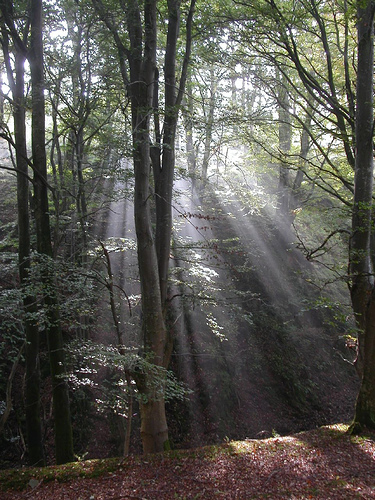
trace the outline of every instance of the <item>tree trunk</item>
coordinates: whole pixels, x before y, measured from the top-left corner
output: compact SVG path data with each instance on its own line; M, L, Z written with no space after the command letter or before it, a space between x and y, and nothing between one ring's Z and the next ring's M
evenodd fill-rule
M372 222L373 162L373 68L374 64L373 47L373 24L375 5L374 1L368 1L366 6L361 2L357 3L358 62L357 71L356 142L357 146L355 168L355 186L352 225L352 234L350 254L351 290L352 303L358 330L358 351L356 366L361 378L361 385L357 401L353 426L353 430L357 430L364 426L375 428L375 298L374 281L370 250Z
M155 185L156 217L156 246L158 262L162 306L164 314L166 314L166 308L169 264L171 245L172 223L172 201L175 164L175 138L179 112L185 88L191 49L191 30L192 18L195 6L195 0L191 0L188 16L186 22L186 43L184 60L181 68L179 85L177 90L176 66L177 46L180 24L180 10L181 0L168 0L168 28L166 49L164 65L165 81L165 110L162 157L161 169L154 169ZM168 367L171 348L171 338L168 338L165 354L166 358L164 365Z
M217 77L215 74L215 69L213 65L210 69L210 88L209 107L207 115L206 113L205 132L204 151L202 165L202 187L204 188L207 182L207 175L209 163L211 152L211 146L213 129L215 106L216 102L217 82Z
M144 339L144 350L150 362L160 366L164 366L164 355L167 332L165 325L161 297L158 260L155 242L153 235L150 208L150 150L149 133L150 127L148 110L152 109L153 101L154 78L156 65L156 2L145 2L145 31L146 35L144 57L135 57L131 59L131 71L130 76L133 83L129 89L132 107L133 141L133 153L135 180L134 210L142 300L142 327ZM146 402L140 404L141 420L141 433L144 453L162 451L168 439L163 397L161 403L156 400L147 378L145 373L140 387ZM133 4L128 11L133 15L129 18L129 32L131 36L133 54L141 54L138 35L141 30L140 19L140 13Z
M138 254L138 262L141 284L142 308L142 326L144 342L144 350L150 362L160 366L164 366L164 352L167 333L165 325L160 290L158 263L152 228L150 209L149 177L150 171L150 150L148 134L139 130L146 125L147 116L141 117L137 112L138 125L133 128L135 187L134 207ZM166 419L163 415L163 406L153 400L154 395L149 392L146 373L141 393L149 400L146 404L140 403L142 427L141 432L144 452L162 451L164 447L164 441L168 441L168 434L166 430ZM149 410L155 406L155 412Z
M40 376L39 349L39 328L34 316L37 311L36 298L28 293L23 294L23 304L25 316L24 324L26 336L26 362L25 385L26 427L29 461L31 466L45 466L41 419L40 396L40 387L41 383ZM16 96L14 96L14 123L16 148L17 182L18 228L19 250L19 271L21 288L27 283L30 267L30 242L29 195L28 167L26 143L25 109L24 98L24 81L23 83L25 57L17 53L16 58Z
M175 138L178 115L178 109L176 109L176 60L177 44L180 21L180 0L168 0L168 26L166 50L164 64L165 86L165 110L162 157L161 169L154 169L156 205L156 233L155 237L158 262L162 307L165 309L167 295L168 275L172 226L172 197L174 177L175 157Z
M280 161L278 195L278 212L282 219L288 220L290 217L289 208L289 196L290 192L289 181L289 172L288 155L290 154L291 144L291 137L292 133L291 126L291 116L289 110L289 99L286 78L278 71L278 115L279 121L279 149Z
M26 47L14 44L15 52L15 59L14 74L11 64L9 49L9 42L8 29L2 25L2 44L5 66L13 100L14 141L16 153L17 183L18 246L18 252L20 284L22 291L28 278L30 266L30 232L29 199L28 158L27 159L24 83L24 68L27 52ZM43 448L42 427L40 413L40 376L39 353L39 330L36 320L36 298L29 293L23 292L24 325L26 340L25 369L25 403L27 446L30 465L43 466L45 462ZM10 29L13 25L13 19L9 18L7 22ZM5 18L4 7L0 6Z
M193 192L195 188L196 172L196 154L194 145L193 134L193 116L194 110L193 105L192 86L190 80L187 89L186 103L187 109L184 118L185 126L186 148L188 168L188 172L191 179Z
M154 453L166 450L170 448L168 437L168 428L166 419L164 398L160 399L155 399L156 395L151 395L151 399L146 403L140 404L141 422L141 435L144 453Z
M142 329L144 340L143 351L149 362L162 367L168 367L172 343L165 324L165 307L167 299L168 270L170 253L172 218L171 212L174 169L174 145L178 111L182 98L190 50L190 38L187 44L180 82L180 88L176 98L176 73L175 69L177 42L180 19L180 0L168 0L168 30L165 60L165 117L163 131L163 143L161 149L158 109L157 83L158 75L156 60L157 27L156 20L156 0L145 0L143 13L136 2L127 0L126 18L130 49L123 45L117 27L100 0L92 0L95 8L113 36L119 54L121 74L131 102L133 151L134 170L135 174L134 209L139 271L141 284L142 306ZM138 377L137 385L145 400L140 403L141 419L141 430L144 453L163 451L168 443L168 431L166 421L164 395L156 394L146 372ZM151 159L154 174L156 213L156 230L154 239L150 208L152 196L150 177ZM156 136L156 143L150 148L150 116L154 113L154 129ZM195 0L192 0L187 23L187 32L191 34L191 21ZM127 72L126 60L129 62L130 79ZM161 150L163 155L160 163Z
M309 131L311 124L313 109L309 105L306 116L303 122L303 128L302 130L300 147L299 164L297 172L293 182L293 185L290 196L289 209L291 211L295 210L298 206L300 202L300 190L304 177L305 170L307 166L307 159L310 147L310 136Z
M375 290L373 289L368 299L368 304L366 314L366 329L364 337L361 341L363 342L362 365L362 377L361 384L356 403L354 420L351 428L353 432L359 432L364 428L375 429Z
M0 94L0 122L3 123L4 121L4 96L2 92ZM2 88L3 84L3 79L4 63L0 63L0 88Z
M63 344L58 302L55 289L54 275L48 260L52 258L51 232L50 227L47 185L47 176L45 142L45 114L43 60L42 31L42 0L31 0L31 28L30 55L29 59L31 75L32 95L32 150L34 173L35 218L37 238L37 251L47 257L47 262L42 262L43 268L41 274L45 291L44 301L46 308L47 324L46 328L52 381L55 431L56 462L59 464L75 460L74 459L68 388L66 381L64 380L65 370Z

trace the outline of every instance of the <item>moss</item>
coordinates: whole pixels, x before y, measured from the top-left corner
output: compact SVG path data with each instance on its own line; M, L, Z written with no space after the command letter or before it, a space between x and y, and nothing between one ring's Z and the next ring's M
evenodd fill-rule
M163 443L163 447L164 451L168 451L171 450L171 444L169 439L167 440Z
M21 490L26 488L32 480L47 482L56 480L60 482L70 481L72 478L83 477L91 478L100 476L107 473L117 470L121 463L121 459L117 458L102 460L91 460L83 462L75 462L59 466L36 468L13 469L0 471L0 491L5 491L10 489L17 490Z
M312 453L308 450L322 447L327 443L334 445L344 441L349 441L347 434L349 425L343 424L336 424L309 431L299 433L291 436L272 438L261 440L228 441L220 445L214 445L188 450L175 450L147 456L147 462L144 462L144 457L132 457L125 459L116 458L101 460L91 460L50 467L17 469L0 471L0 491L13 490L21 490L31 486L52 481L67 482L79 477L90 478L98 477L112 472L129 470L133 465L147 463L153 466L166 461L173 467L190 460L214 461L224 456L233 456L244 455L250 458L259 451L264 451L269 458L287 451L297 457L301 454ZM315 487L313 484L309 493L313 495ZM373 435L366 439L375 440ZM341 484L335 484L334 487L341 487ZM353 443L353 437L349 440ZM354 444L358 443L355 439Z

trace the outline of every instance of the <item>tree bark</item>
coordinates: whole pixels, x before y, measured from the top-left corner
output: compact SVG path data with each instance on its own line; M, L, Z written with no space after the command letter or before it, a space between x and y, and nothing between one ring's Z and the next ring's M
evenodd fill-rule
M161 169L154 168L156 213L156 233L155 238L160 282L161 298L163 309L166 303L172 224L172 196L174 176L175 156L175 137L178 115L178 105L176 108L176 63L177 45L180 23L180 0L168 0L168 26L166 50L164 64L165 92L165 111Z
M26 46L14 43L15 55L14 74L10 62L8 30L2 26L2 42L5 66L9 84L11 88L13 100L13 113L17 175L17 205L18 227L18 262L21 290L23 290L29 276L30 262L30 229L28 160L26 142L26 130L24 84L24 67L27 53ZM39 329L36 319L36 298L29 293L23 292L24 326L26 339L25 360L25 397L26 431L28 457L30 465L39 466L45 465L43 445L43 438L40 407L40 374L39 351ZM8 18L7 22L9 29L13 24L13 18Z
M192 187L194 195L196 176L196 156L193 137L193 122L194 106L192 92L192 85L190 71L189 72L189 77L186 86L186 96L184 104L185 104L184 123L186 142L186 152L187 156L188 172L191 179Z
M35 219L37 238L37 249L40 254L46 257L47 262L43 261L41 276L45 291L44 301L46 309L47 323L46 327L52 382L55 431L55 440L56 462L60 464L74 460L72 433L70 414L68 387L64 379L65 371L63 343L58 302L55 289L54 274L49 260L53 257L51 238L47 184L46 152L45 147L45 112L43 58L42 29L42 0L31 0L31 34L29 59L31 75L32 97L32 154L34 174Z
M293 185L291 189L289 205L289 210L292 221L294 217L293 212L298 207L301 202L300 190L305 175L305 171L307 166L307 161L308 155L310 148L310 129L313 110L311 106L309 106L306 115L305 119L303 121L303 126L301 136L300 149L298 170L293 181Z
M215 67L211 65L210 72L210 86L209 107L208 112L205 117L205 130L204 151L202 163L202 172L201 177L202 183L203 190L207 182L207 175L210 158L211 146L213 130L215 108L216 104L217 82L217 77L215 73Z
M144 12L145 32L144 54L142 58L141 35L141 16L133 2L129 2L129 30L133 56L130 61L130 79L133 83L129 88L132 110L133 134L133 155L135 178L134 210L142 300L142 326L144 342L144 350L150 362L164 367L164 355L167 332L164 320L160 287L158 260L155 242L153 234L150 207L150 143L149 138L150 122L150 111L153 106L154 79L156 64L156 1L146 2ZM142 377L141 389L146 402L140 403L141 421L141 434L144 453L162 451L168 439L168 433L164 408L164 398L157 400L148 380L148 373Z
M26 292L23 297L23 304L25 316L26 350L25 396L26 414L26 431L30 466L45 466L40 408L40 384L39 339L39 329L35 317L37 309L35 297ZM24 99L24 71L25 57L16 54L16 93L14 113L14 120L16 151L17 175L18 236L19 242L19 271L21 287L27 282L30 268L30 240L29 193L28 168L26 142L25 110Z
M185 56L181 73L179 90L176 96L176 55L178 34L180 22L180 0L168 0L168 29L164 69L165 73L165 114L162 146L159 142L161 138L158 113L158 82L158 72L156 62L157 29L156 20L156 0L144 0L142 13L138 4L130 0L126 1L126 18L130 48L124 45L119 35L118 29L101 0L92 0L95 8L110 31L118 50L122 78L131 102L133 151L133 159L135 176L134 209L139 271L141 284L142 312L143 351L148 361L164 368L168 367L172 343L165 322L172 221L171 211L175 153L174 146L177 119L184 89L191 39L187 41ZM148 374L138 376L137 385L144 398L140 405L143 449L145 453L163 451L168 444L168 430L166 421L164 396L156 394ZM154 237L151 215L150 204L153 199L150 177L151 159L155 183L156 229ZM150 117L153 113L156 142L150 147ZM192 0L187 25L187 32L191 31L191 18L195 0ZM130 70L128 76L126 60Z
M351 292L351 298L358 330L358 351L356 366L361 378L361 384L356 405L354 421L352 428L356 430L364 426L375 428L375 300L374 279L371 258L372 204L373 182L373 69L374 65L373 42L373 27L375 3L370 0L366 3L357 2L358 63L357 68L357 95L356 126L355 130L356 138L355 185L352 225L352 235L350 252Z
M141 404L141 435L144 453L154 453L166 450L170 448L168 436L168 429L165 410L165 403L164 398L156 399L156 394L150 394L151 399L147 402Z
M292 132L291 127L291 116L289 110L289 98L286 78L281 72L277 70L278 76L278 111L279 133L279 150L280 158L279 177L277 210L280 217L284 220L290 220L289 205L290 200L289 171L288 157L290 153Z

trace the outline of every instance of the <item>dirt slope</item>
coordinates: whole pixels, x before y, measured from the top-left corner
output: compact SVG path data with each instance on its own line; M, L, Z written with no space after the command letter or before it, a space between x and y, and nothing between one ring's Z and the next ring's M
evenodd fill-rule
M278 437L255 441L230 442L220 447L209 447L186 452L171 453L121 461L97 462L93 461L40 471L32 470L24 472L26 488L17 492L11 490L0 492L0 499L9 500L28 498L43 500L105 500L146 499L150 500L189 499L298 499L312 498L321 500L340 499L375 499L375 442L370 438L349 438L341 425L325 428L282 438ZM11 479L2 473L2 484ZM22 472L18 470L18 480Z

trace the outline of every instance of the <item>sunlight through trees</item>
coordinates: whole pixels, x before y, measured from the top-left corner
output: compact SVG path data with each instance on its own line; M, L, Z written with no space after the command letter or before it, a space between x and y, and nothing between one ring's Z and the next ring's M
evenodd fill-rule
M373 38L374 2L261 0L253 1L146 0L142 2L106 0L0 0L0 181L3 192L0 221L0 427L5 463L64 463L85 456L159 452L171 448L206 444L229 438L285 433L352 419L352 431L375 427L374 310L373 151Z

